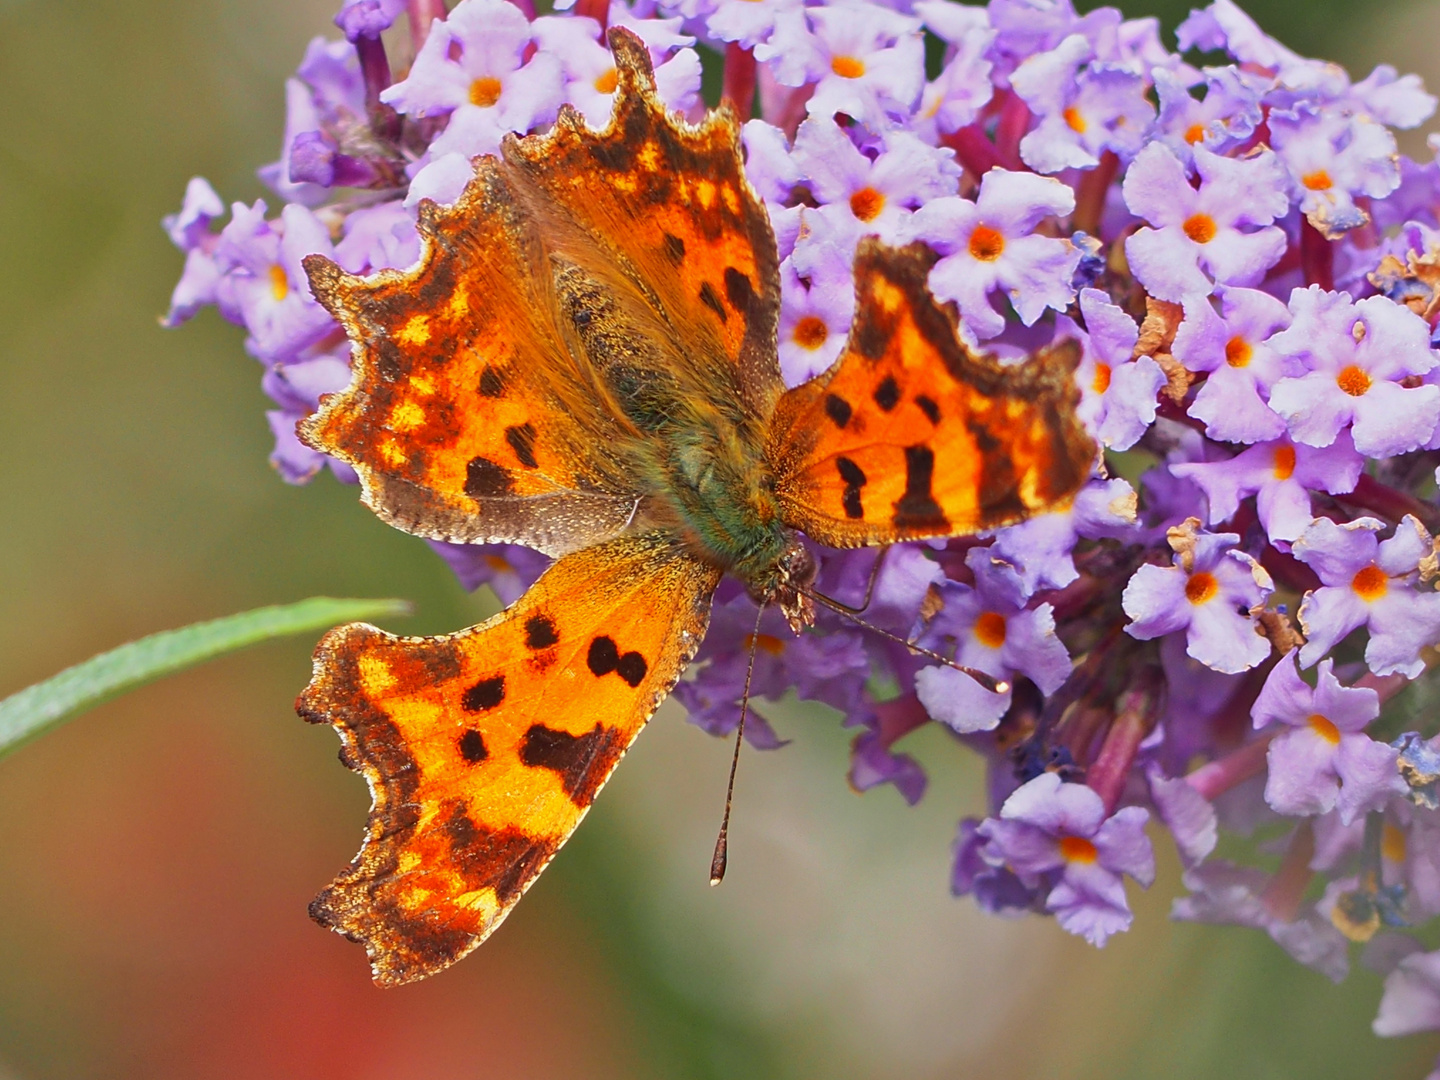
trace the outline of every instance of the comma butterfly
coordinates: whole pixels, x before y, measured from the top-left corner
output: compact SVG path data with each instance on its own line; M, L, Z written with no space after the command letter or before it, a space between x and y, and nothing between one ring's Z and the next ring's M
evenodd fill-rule
M368 779L374 802L360 854L311 905L315 919L366 946L377 982L389 986L421 979L464 957L501 923L583 818L601 786L699 647L720 577L733 573L757 599L778 605L797 633L812 622L813 559L799 536L836 548L959 535L1011 523L1065 502L1087 478L1096 448L1075 416L1077 347L1069 341L1010 367L969 351L957 337L954 309L938 306L925 286L935 255L922 244L896 249L867 238L855 258L856 311L847 347L830 371L787 392L777 367L778 257L769 219L743 173L736 112L724 106L693 126L669 115L656 95L648 51L626 30L609 31L619 81L611 124L598 134L567 107L548 134L506 140L501 157L485 156L454 207L420 203L423 255L415 268L354 278L321 256L305 260L313 290L354 342L354 381L300 426L305 442L354 466L368 507L401 530L444 541L525 543L556 560L521 600L483 625L442 637L398 637L361 623L333 629L316 648L313 679L296 704L304 718L339 729L343 761Z

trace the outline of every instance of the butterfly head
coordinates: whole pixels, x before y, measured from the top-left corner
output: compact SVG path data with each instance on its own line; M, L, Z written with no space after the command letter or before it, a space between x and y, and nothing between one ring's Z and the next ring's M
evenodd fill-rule
M813 555L798 534L790 532L783 550L758 581L747 582L751 596L759 602L778 605L792 630L797 633L814 623L815 607L808 594L819 570Z

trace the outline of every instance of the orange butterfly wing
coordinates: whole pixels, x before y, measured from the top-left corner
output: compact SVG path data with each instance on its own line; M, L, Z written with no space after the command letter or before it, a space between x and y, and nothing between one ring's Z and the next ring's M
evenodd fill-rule
M313 679L296 704L306 720L334 724L343 737L342 761L366 776L374 798L364 842L355 860L310 907L316 920L366 945L376 982L391 986L423 978L464 957L498 926L578 824L636 734L671 688L703 638L719 573L681 552L665 534L652 533L615 540L559 559L515 605L486 623L450 636L401 638L360 623L331 630L317 649Z
M862 241L855 262L856 314L845 350L829 371L784 394L773 418L768 452L785 521L819 542L834 547L873 545L914 538L969 534L1013 523L1066 502L1088 478L1097 448L1074 413L1079 396L1072 375L1079 348L1069 341L1013 366L973 353L957 338L954 311L938 306L927 288L927 275L937 256L921 243L896 250L868 237Z
M456 542L511 541L557 555L615 535L629 520L636 504L627 479L599 449L613 418L595 397L556 323L548 262L535 227L517 202L495 158L478 160L476 177L451 209L422 202L419 225L424 251L416 268L355 278L319 255L305 260L313 290L354 341L354 382L301 424L300 435L309 445L352 464L361 478L364 501L385 521L416 535Z
M776 243L766 212L743 173L737 116L728 104L708 113L697 126L670 115L656 94L648 50L634 35L613 28L608 39L616 61L617 87L612 120L602 133L593 132L577 112L565 106L550 134L506 141L502 153L517 175L516 190L544 196L530 201L564 250L566 234L577 232L589 242L566 252L581 260L598 252L607 267L618 268L630 289L655 314L653 329L677 359L703 365L720 364L756 417L767 417L782 390L775 345L780 297Z

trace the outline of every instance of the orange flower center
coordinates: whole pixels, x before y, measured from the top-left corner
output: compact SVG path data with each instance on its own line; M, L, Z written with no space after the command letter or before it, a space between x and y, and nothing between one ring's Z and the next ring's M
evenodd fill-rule
M1313 191L1322 191L1329 190L1334 184L1327 171L1322 169L1305 175L1301 181L1304 187Z
M1217 595L1219 590L1217 579L1210 572L1200 571L1190 575L1186 583L1185 594L1190 603L1197 606L1207 603Z
M278 302L282 301L287 297L289 290L289 283L287 274L284 268L276 263L269 267L269 274L273 298Z
M1082 134L1086 131L1088 126L1086 120L1076 107L1070 106L1065 109L1062 114L1065 121L1070 128L1077 133Z
M593 85L597 92L604 94L609 94L614 92L618 84L618 71L612 67L596 78Z
M861 221L868 222L876 218L881 212L885 205L885 196L869 186L854 193L850 198L850 207L855 217Z
M1198 213L1187 219L1183 225L1183 231L1193 241L1200 244L1208 243L1214 238L1217 232L1216 222L1208 214Z
M1092 864L1098 860L1098 851L1094 843L1082 837L1062 836L1059 841L1059 850L1062 857L1068 862L1077 862L1087 864Z
M1227 342L1225 350L1227 364L1234 368L1245 368L1250 362L1253 355L1253 348L1243 337L1237 336Z
M782 654L785 648L785 643L779 638L769 634L759 633L746 634L744 645L747 650L754 648L774 656L778 656Z
M497 555L485 555L484 560L491 570L498 573L503 573L512 571L512 566L505 558Z
M1273 474L1276 480L1289 480L1293 474L1296 463L1296 451L1292 445L1283 444L1275 449L1274 458Z
M475 79L470 86L469 99L472 104L481 107L490 107L496 104L502 94L502 84L500 80L491 76L482 76Z
M1184 139L1188 144L1193 145L1202 141L1206 132L1205 126L1196 122L1190 126L1186 131L1184 135Z
M1347 394L1354 397L1363 396L1371 386L1371 380L1368 374L1362 369L1355 365L1349 365L1336 376L1337 385Z
M1388 577L1383 571L1373 564L1359 570L1352 579L1352 589L1363 601L1372 602L1384 596L1388 591Z
M1317 713L1308 717L1307 722L1308 726L1321 738L1332 745L1338 745L1341 739L1340 733L1336 726L1326 717Z
M999 648L1006 642L1007 626L1005 617L995 612L986 611L979 616L975 624L975 635L981 643L991 648Z
M812 351L819 348L827 340L829 333L827 325L818 316L810 315L799 319L793 328L793 340L802 347Z
M1388 822L1383 826L1381 840L1381 854L1387 860L1398 863L1405 861L1407 852L1407 840L1404 831Z
M975 227L969 241L969 253L979 261L989 262L998 259L1005 249L1005 239L1002 233L986 225L982 224Z
M857 58L843 55L833 57L831 63L832 70L835 74L848 79L858 78L864 75L866 71L865 63Z
M1103 362L1097 362L1092 385L1094 392L1101 394L1105 393L1111 383L1112 371L1111 366Z

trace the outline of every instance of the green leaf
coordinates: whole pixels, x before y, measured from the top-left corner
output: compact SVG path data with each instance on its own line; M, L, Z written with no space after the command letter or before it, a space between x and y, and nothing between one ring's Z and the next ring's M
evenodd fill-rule
M0 756L78 714L131 689L218 656L277 637L324 629L341 622L410 614L409 603L392 599L341 599L314 597L291 604L270 606L150 635L93 657L0 701Z

